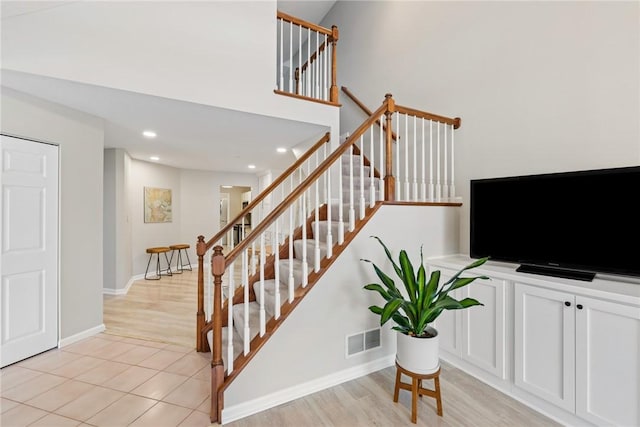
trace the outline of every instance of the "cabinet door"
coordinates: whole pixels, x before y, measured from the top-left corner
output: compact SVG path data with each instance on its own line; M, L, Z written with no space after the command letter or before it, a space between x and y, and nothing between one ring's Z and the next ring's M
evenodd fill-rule
M600 425L639 426L640 420L640 308L582 297L576 297L576 411L579 416Z
M461 354L461 312L458 310L444 310L434 323L440 337L439 346L440 344L440 350L445 351L458 356ZM456 272L452 270L441 269L441 283L443 283L451 278ZM454 298L461 299L461 290L457 289L450 294Z
M515 283L515 358L514 363L515 385L568 411L573 412L575 407L575 322L574 295L517 283Z
M497 279L477 280L462 289L463 298L469 297L475 299L484 304L484 306L474 306L462 311L462 357L479 367L501 378L506 378L505 359L506 349L505 338L506 334L505 327L505 312L504 308L505 292L505 281Z

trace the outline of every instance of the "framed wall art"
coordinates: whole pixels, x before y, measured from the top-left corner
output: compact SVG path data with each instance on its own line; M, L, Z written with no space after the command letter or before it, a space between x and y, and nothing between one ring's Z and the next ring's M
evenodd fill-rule
M167 189L150 187L144 187L144 223L159 223L172 222L172 196L171 189Z

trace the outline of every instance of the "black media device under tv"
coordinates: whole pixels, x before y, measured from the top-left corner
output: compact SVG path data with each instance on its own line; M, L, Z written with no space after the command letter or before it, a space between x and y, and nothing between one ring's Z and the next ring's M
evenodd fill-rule
M640 166L471 180L470 197L470 255L474 258L489 256L491 260L521 264L517 271L590 281L598 273L632 276L640 276L640 209L637 204L640 199Z

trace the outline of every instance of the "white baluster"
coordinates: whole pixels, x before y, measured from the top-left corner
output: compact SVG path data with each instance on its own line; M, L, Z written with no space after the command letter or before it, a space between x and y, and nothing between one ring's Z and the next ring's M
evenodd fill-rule
M233 372L233 354L234 356L233 339L234 330L233 321L233 299L235 287L234 284L234 272L235 260L229 267L229 281L227 301L228 312L227 327L227 367L228 373Z
M260 269L259 294L260 302L259 306L260 326L260 336L263 336L266 332L266 314L264 302L264 298L265 276L264 272L265 264L265 252L266 248L265 243L265 233L263 232L260 236L260 250L259 259Z
M314 233L313 237L314 241L314 271L319 273L320 269L320 260L321 256L320 245L320 241L318 233ZM317 179L314 185L315 189L315 200L314 221L317 228L319 223L319 204L320 206L319 191L320 179ZM316 170L319 165L319 154L316 150Z
M437 139L436 152L437 157L436 162L437 162L436 183L436 201L440 203L442 195L441 174L441 160L440 145L441 147L440 138L440 122L436 122L437 134Z
M381 176L379 180L379 200L385 200L384 191L384 175L386 172L385 168L384 155L386 143L386 139L384 136L383 123L385 123L385 116L381 115L380 119L379 134L379 169Z
M344 241L344 229L343 206L343 168L342 157L339 162L337 162L339 170L338 173L338 187L339 191L338 214L338 244L342 245Z
M433 156L433 120L429 120L430 135L429 138L429 165L430 163L429 172L429 200L434 202L435 198L435 192L433 171L434 171L435 164Z
M293 65L293 24L289 22L289 76L288 83L289 93L294 93L293 82L293 76L294 72Z
M316 30L315 35L316 33L316 60L314 66L315 64L315 92L314 97L318 99L322 98L321 97L320 93L319 78L320 74L319 70L319 61L320 57L319 44L319 34Z
M275 237L272 241L271 247L274 254L274 278L275 284L274 297L275 301L274 314L275 319L280 318L281 300L280 289L279 254L280 250L279 249L280 244L279 229L279 218L275 220L274 231Z
M354 187L353 164L353 145L349 149L349 177L350 181L349 196L349 231L353 231L355 228L355 219L354 196Z
M447 139L447 124L443 122L444 134L444 138L443 145L444 143L443 152L443 196L442 196L445 200L449 198L449 188L448 183L449 183L447 154L448 148Z
M327 204L326 202L327 210L327 224L328 224L326 237L327 253L326 257L329 259L332 257L332 248L333 244L332 227L331 197L331 168L330 166L326 173L326 184ZM341 162L338 163L341 165Z
M211 267L212 253L213 255L212 249L211 249L205 253L205 273L207 278L206 285L205 293L206 303L206 317L209 321L212 317L213 311L213 277Z
M324 77L323 78L324 82L323 87L324 87L323 92L323 100L328 100L328 59L329 58L327 54L328 52L328 37L325 33L324 38L324 44L325 48L323 52Z
M392 159L393 163L395 166L395 188L396 200L402 200L401 193L401 184L400 167L400 147L402 140L400 132L400 117L399 112L395 112L396 124L396 133L397 137L396 144L396 154L394 159Z
M243 308L244 310L244 323L243 328L244 332L243 347L244 355L248 354L250 350L250 338L249 315L249 294L248 271L248 259L247 248L242 253L242 283L244 294Z
M369 161L370 165L370 206L372 209L375 205L376 198L375 177L375 169L374 164L375 166L374 149L374 125L372 125L370 129L370 157Z
M279 37L280 45L280 51L278 69L279 67L279 90L283 90L284 81L283 70L284 66L283 53L283 28L284 20L280 19Z
M289 264L288 287L288 299L289 303L293 303L294 281L293 269L294 251L293 241L294 239L294 205L292 204L289 208L289 236L288 240L289 246Z
M306 217L307 219L306 210L306 206L307 200L306 196L307 190L302 195L302 213L301 217L302 237L302 287L306 287L308 280L308 273L307 250L307 240Z
M301 62L303 49L302 46L302 26L299 25L298 38L298 44L299 42L298 51L298 72L299 70L298 79L298 85L297 94L304 94L303 89L302 63Z
M360 219L363 219L365 215L365 208L366 200L365 202L364 179L364 152L365 154L364 145L364 138L363 134L360 138L360 157L359 155L360 161L360 191L359 189L360 196L359 203Z
M405 185L404 186L405 191L404 192L404 200L409 201L410 199L410 194L409 171L409 148L408 119L408 114L405 114L405 133L404 137L405 143L404 148L405 152L404 181Z
M312 86L311 83L311 72L310 74L311 68L311 30L309 27L307 30L307 42L308 50L307 68L305 72L306 76L306 90L305 95L310 97L312 96L311 91Z
M450 177L451 175L450 197L451 200L455 199L456 195L455 187L455 183L454 164L455 164L454 159L455 148L454 145L454 136L455 132L454 129L454 125L451 125L451 172Z
M425 156L425 127L424 125L425 119L421 117L421 155L422 153L421 160L421 199L424 203L427 199L427 190L425 178L426 169Z
M413 197L412 201L419 201L418 187L417 176L417 120L416 116L413 116Z

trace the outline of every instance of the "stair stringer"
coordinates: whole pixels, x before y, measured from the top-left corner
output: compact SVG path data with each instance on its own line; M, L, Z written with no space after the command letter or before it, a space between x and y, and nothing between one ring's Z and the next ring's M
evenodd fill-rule
M359 260L366 257L387 271L391 268L380 246L369 236L377 235L384 241L395 256L404 248L414 262L419 262L419 252L422 245L425 258L458 253L459 206L422 206L382 205L328 269L285 321L225 390L222 422L227 423L381 369L393 364L395 352L395 336L389 325L382 326L380 347L346 358L346 336L378 327L378 317L368 311L367 306L380 303L375 294L361 289L368 283L378 281L371 266Z

